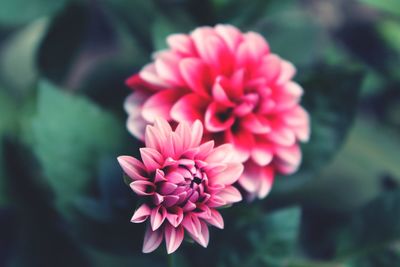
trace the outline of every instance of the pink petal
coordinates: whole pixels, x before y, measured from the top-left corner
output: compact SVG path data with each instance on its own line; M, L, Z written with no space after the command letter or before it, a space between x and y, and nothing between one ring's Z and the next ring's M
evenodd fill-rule
M249 132L245 129L238 127L234 133L230 130L225 132L225 140L233 145L235 152L235 156L237 160L241 162L245 162L250 156L250 154L251 150L254 145L254 138L253 134Z
M159 118L156 118L154 123L154 127L157 128L160 133L162 137L166 138L172 131L171 127L167 120L166 120L161 117L157 117Z
M220 24L215 26L215 30L218 34L225 42L227 46L232 52L235 51L238 45L241 42L242 38L242 34L236 27L229 25Z
M296 171L301 163L301 159L302 157L300 148L298 144L296 144L290 147L285 147L279 146L275 148L276 157L280 160L277 163L284 168L283 171L286 174L290 174Z
M225 170L212 177L209 177L209 181L211 185L215 184L219 184L228 185L235 183L239 178L241 175L243 171L243 165L239 163L228 163Z
M249 131L255 134L265 134L271 131L270 123L265 117L257 115L250 113L241 119L241 125Z
M282 84L292 79L296 72L296 69L293 64L285 60L282 60L281 63L281 71L279 76L276 82L278 84Z
M131 222L136 223L141 223L143 222L149 217L151 213L151 209L150 208L147 204L143 204L136 210L132 218L131 217Z
M243 41L248 45L249 53L252 58L256 60L260 58L266 54L269 53L269 46L264 37L257 33L253 32L248 32L248 33L244 35L245 40Z
M172 107L175 103L181 96L183 94L179 90L169 89L165 89L153 95L149 98L147 100L144 104L142 110L142 115L144 119L150 122L154 122L157 117L161 117L167 119L165 120L170 120L171 118L169 114Z
M119 156L117 159L120 165L123 170L131 179L136 180L148 180L147 175L147 173L145 167L142 162L141 162L135 158L128 156Z
M181 174L177 172L170 172L166 177L167 180L172 183L178 184L185 181L184 176Z
M245 69L241 68L235 71L230 78L229 83L230 81L230 86L228 86L224 87L227 94L230 98L231 99L240 99L243 95L244 90L245 86L244 85L244 81Z
M228 162L232 159L233 153L233 148L231 144L227 143L217 147L210 152L209 155L203 160L209 163L223 163Z
M195 236L193 235L190 236L198 243L202 246L206 248L208 246L209 240L209 231L208 227L206 223L202 221L200 221L200 225L199 234Z
M164 231L165 233L165 239L167 251L168 254L175 252L182 242L184 237L184 230L182 226L175 228L168 224L167 224Z
M260 181L260 186L258 190L258 194L257 195L259 199L265 198L269 193L271 190L274 179L274 173L272 168L268 167L264 167L262 173L262 178Z
M148 172L152 172L156 170L157 169L162 167L164 158L163 157L157 150L150 148L139 148L142 160Z
M269 192L272 186L274 175L273 168L269 166L261 167L257 165L252 162L247 162L245 165L245 170L242 176L239 178L238 182L248 193L250 198L257 196L260 198L264 198Z
M257 165L261 166L265 166L269 164L272 161L273 157L273 150L270 144L263 142L257 142L255 146L253 148L251 152L251 158Z
M191 138L190 147L196 147L200 145L203 135L203 126L200 120L197 120L192 124L191 129Z
M178 100L173 106L170 112L170 117L176 121L186 121L192 123L197 120L203 120L204 113L206 108L208 104L208 100L203 98L196 94L187 94Z
M184 121L183 121L179 123L175 131L176 135L178 139L177 142L179 142L181 149L180 153L182 153L188 149L190 147L191 147L192 136L192 132L190 127L188 123Z
M282 120L288 125L293 126L308 125L309 123L309 116L307 112L300 106L295 106L295 107L286 111L282 114Z
M231 186L227 186L227 187L221 190L217 195L223 199L228 203L233 203L238 202L242 200L242 197L239 191L235 187Z
M201 231L201 225L200 221L197 216L193 215L192 213L188 213L184 218L182 222L182 224L184 227L192 237L197 237L200 235Z
M164 200L164 196L160 195L159 193L155 193L152 197L153 203L156 205L160 205Z
M139 76L141 79L150 84L157 87L165 88L169 86L163 79L161 79L157 73L154 63L152 63L147 65L140 71Z
M174 86L180 86L184 85L184 82L181 76L180 70L179 69L179 65L181 58L177 53L169 52L171 51L167 51L165 52L161 52L157 54L155 61L155 67L158 75L165 81L170 84Z
M274 100L276 104L275 111L280 111L280 112L288 109L296 107L299 102L303 92L303 89L297 83L293 82L288 82L281 86L279 93L278 91L274 96Z
M162 194L162 195L166 195L170 194L175 191L175 189L179 186L175 184L170 182L162 182L157 185L158 187L158 192Z
M146 147L154 149L160 151L166 138L163 136L161 134L156 127L155 127L148 125L147 124L145 131L145 143Z
M180 199L179 196L173 195L168 195L164 197L164 203L163 201L164 206L168 208L174 206L179 200Z
M213 97L215 101L220 103L225 106L233 107L235 104L230 100L223 87L221 83L222 77L223 76L219 76L219 78L218 76L214 85L213 84L212 93Z
M132 189L136 194L141 195L150 195L154 194L155 188L154 184L152 182L141 180L137 180L130 183L131 190Z
M144 241L142 251L144 253L149 253L153 251L158 248L159 245L161 244L163 235L162 236L162 231L152 231L150 226L147 226L146 229L144 237Z
M152 210L150 217L150 224L153 231L157 230L162 224L164 221L167 215L167 212L165 208L161 206L158 206Z
M269 133L267 135L269 140L283 146L289 146L293 145L296 141L296 138L292 130L284 125L280 124L277 124L273 126L273 130Z
M209 218L205 219L207 222L216 227L222 229L224 228L224 223L223 219L221 215L218 211L214 209L210 209L211 215Z
M182 220L183 220L183 216L184 216L182 208L178 207L175 207L174 213L172 213L169 211L166 218L172 226L176 227L181 224Z
M262 61L259 67L256 71L255 77L262 77L266 79L266 83L269 84L275 81L279 76L281 69L281 60L277 55L273 54L268 54L262 58Z
M300 141L305 142L309 141L310 135L310 127L309 123L306 123L306 124L299 126L294 127L292 128L296 136Z
M188 87L194 92L204 97L208 98L209 94L207 87L211 82L208 71L205 64L200 60L196 58L186 58L181 60L179 68L182 76Z
M143 141L144 138L144 131L146 122L141 115L141 111L142 105L149 96L149 94L139 91L137 91L127 97L124 103L124 108L128 115L127 125L128 131L136 137Z
M216 102L212 102L208 107L205 114L205 120L204 118L205 127L208 131L213 132L218 132L223 131L231 127L235 121L235 117L232 116L231 112L228 107L225 107L221 105Z
M214 141L212 140L207 142L206 142L202 144L199 146L199 150L196 156L197 159L204 159L208 156L209 156L212 151L214 151Z
M167 42L170 47L175 51L176 51L185 55L194 55L196 54L193 43L189 36L185 34L172 34L167 37Z
M211 27L206 26L204 27L199 27L194 30L191 34L191 37L194 42L196 49L197 50L199 55L203 60L208 58L206 44L206 39L211 36L215 36L216 34L213 28Z
M212 69L213 69L215 73L226 75L230 75L232 71L233 65L231 52L227 48L223 40L219 36L215 35L206 36L204 43L205 52L202 56L205 62L207 62Z

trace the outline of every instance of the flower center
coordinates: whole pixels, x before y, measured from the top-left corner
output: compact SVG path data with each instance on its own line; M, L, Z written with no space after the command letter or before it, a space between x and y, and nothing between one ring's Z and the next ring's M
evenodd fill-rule
M187 159L182 159L165 167L155 175L156 193L153 197L153 202L157 205L161 204L167 208L171 208L174 206L179 206L185 209L195 209L198 203L204 202L208 200L210 196L207 192L208 190L208 180L206 172L203 170L204 162L197 162Z

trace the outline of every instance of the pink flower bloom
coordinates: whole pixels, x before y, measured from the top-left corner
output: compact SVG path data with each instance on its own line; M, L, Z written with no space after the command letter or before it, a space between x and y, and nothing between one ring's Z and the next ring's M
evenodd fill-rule
M180 123L174 132L166 120L156 119L154 126L146 126L145 141L146 147L140 149L142 161L129 156L119 156L118 160L123 170L132 180L130 186L135 193L143 197L143 203L135 212L131 220L135 223L140 223L149 219L144 239L143 252L148 253L156 249L165 237L167 252L172 253L179 247L184 237L185 231L191 238L204 247L208 245L209 238L208 223L222 229L224 225L222 216L216 209L242 200L241 194L232 184L236 182L242 173L244 167L241 163L233 161L234 151L231 145L227 144L214 148L214 141L209 141L201 145L203 127L200 121L195 121L191 127L185 122Z
M270 52L270 48L262 36L254 32L242 33L235 27L228 25L218 25L214 27L199 27L189 34L174 34L167 38L169 49L154 54L154 61L143 68L140 73L129 78L126 84L136 91L125 101L125 108L129 115L127 126L131 133L142 139L144 125L158 117L162 117L169 121L182 121L193 122L198 119L202 121L205 127L205 140L215 140L217 144L230 143L234 146L237 158L245 164L245 171L238 181L242 188L249 192L250 197L264 198L269 192L276 172L289 175L297 170L301 161L301 153L298 142L309 140L309 115L299 104L303 91L299 85L291 80L295 73L295 67L289 62Z

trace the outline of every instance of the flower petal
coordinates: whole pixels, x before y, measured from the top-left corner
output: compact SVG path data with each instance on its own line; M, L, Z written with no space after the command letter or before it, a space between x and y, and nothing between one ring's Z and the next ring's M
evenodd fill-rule
M143 204L136 210L132 218L131 217L131 222L135 223L139 223L143 222L149 217L151 213L151 209L150 208L147 204Z
M165 89L153 95L149 98L147 100L143 105L142 110L142 114L143 118L149 122L153 123L157 117L161 117L167 119L165 120L170 120L171 118L169 114L172 107L178 99L182 96L182 92L178 90L170 89Z
M227 163L225 169L221 172L212 177L209 177L209 181L211 185L216 184L230 185L234 183L238 180L241 175L243 171L243 165L239 163Z
M141 195L153 195L155 191L155 187L153 183L148 181L141 180L137 180L130 183L131 190L132 189L136 194Z
M223 106L216 102L212 102L208 107L205 114L205 120L204 118L205 127L208 131L213 132L218 132L223 131L229 128L233 125L235 121L235 117L233 116L232 115L231 109L228 107Z
M208 104L208 100L196 94L187 94L179 99L173 106L170 112L170 117L176 121L180 122L181 121L186 121L192 123L197 120L203 120L204 115L206 108Z
M152 172L156 170L157 169L162 167L164 158L163 157L157 150L150 148L143 147L145 148L139 148L141 156L141 157L144 164L148 172Z
M147 175L147 173L145 167L142 162L133 157L127 156L119 156L117 159L121 167L126 174L133 180L148 180Z
M166 209L162 206L158 206L152 210L150 217L150 224L153 231L157 230L162 224L164 221L167 215L167 213Z
M208 227L206 223L202 221L200 221L200 226L199 233L197 236L191 235L192 238L198 243L202 246L206 248L208 246L209 240L209 231Z
M184 237L184 230L182 226L175 228L169 224L167 224L164 231L165 233L165 239L167 251L168 254L175 252L182 242Z
M210 213L211 213L209 217L203 219L205 220L212 225L220 229L223 229L224 227L224 221L221 215L218 211L214 209L210 209Z
M218 191L217 196L218 196L226 201L226 203L233 203L238 202L242 200L242 197L239 191L233 186L228 186L219 192Z
M178 207L175 207L171 210L173 210L173 214L170 210L168 213L166 218L172 226L176 227L181 224L182 220L183 220L183 216L184 216L182 208Z
M151 227L148 225L146 228L145 234L144 237L144 241L142 251L144 253L149 253L153 251L158 248L162 241L163 235L162 236L162 231L152 231Z
M181 60L179 67L182 77L185 82L190 89L194 92L202 96L207 98L209 95L207 88L211 81L209 76L208 71L204 62L196 58L185 58Z
M188 56L189 55L194 55L196 54L193 43L189 36L185 34L172 34L167 37L167 42L170 47L174 50L180 53Z

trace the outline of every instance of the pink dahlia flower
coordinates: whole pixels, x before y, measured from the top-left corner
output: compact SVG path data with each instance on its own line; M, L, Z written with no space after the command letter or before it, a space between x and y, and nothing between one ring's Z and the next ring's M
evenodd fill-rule
M292 174L298 169L301 159L301 153L298 142L309 140L309 115L299 104L303 91L299 84L291 80L295 74L295 67L289 62L272 53L266 41L260 34L253 32L242 33L235 27L228 25L218 25L214 27L199 27L189 34L172 34L167 39L169 48L154 55L154 61L146 66L137 74L128 79L126 84L136 91L126 99L125 107L129 115L128 128L133 135L142 138L145 123L152 122L159 116L169 121L182 121L193 122L198 119L202 121L205 127L205 140L215 140L217 144L230 143L234 146L237 158L245 164L245 171L237 183L253 197L264 198L269 192L276 172L283 174Z
M140 149L142 161L129 156L120 156L118 160L124 172L131 180L130 186L135 193L143 198L143 203L135 212L131 220L135 223L140 223L149 219L144 239L143 252L147 253L156 249L165 237L167 252L172 253L179 247L184 237L185 231L191 238L204 247L208 246L209 236L208 223L222 229L224 225L222 215L215 209L242 200L240 193L233 185L243 172L243 164L231 160L234 156L233 147L227 144L214 148L214 140L201 144L203 127L200 121L195 121L191 127L185 122L179 124L174 132L166 120L161 119L155 121L154 126L146 126L145 141L146 147Z

